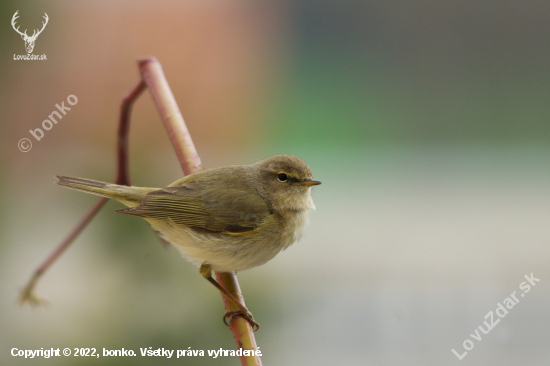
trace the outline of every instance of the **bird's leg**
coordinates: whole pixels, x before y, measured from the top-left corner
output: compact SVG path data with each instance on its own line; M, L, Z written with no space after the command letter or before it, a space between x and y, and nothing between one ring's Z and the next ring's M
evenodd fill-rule
M217 282L212 276L212 266L204 262L200 267L199 271L201 275L211 283L229 299L240 309L236 311L227 311L224 316L223 320L226 325L229 325L225 319L229 318L229 322L231 322L232 318L236 316L241 316L247 320L251 325L254 331L259 330L259 325L254 319L252 315L245 306L228 291Z

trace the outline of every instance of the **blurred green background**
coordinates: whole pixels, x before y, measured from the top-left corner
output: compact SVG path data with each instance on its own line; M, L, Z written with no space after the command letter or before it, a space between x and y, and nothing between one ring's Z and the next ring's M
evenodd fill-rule
M305 238L264 266L238 274L247 304L263 327L256 334L265 365L439 365L459 362L450 349L464 352L463 343L485 321L484 316L518 288L527 273L541 280L461 362L468 365L546 365L549 358L550 220L550 7L546 1L266 1L226 1L0 1L0 108L2 112L0 146L0 365L146 365L153 364L239 365L238 358L187 358L183 360L141 357L23 359L10 356L12 347L23 349L91 347L113 349L163 348L168 349L234 349L232 335L222 323L223 306L220 296L174 248L165 249L144 221L112 212L122 206L111 201L42 280L36 289L51 302L47 308L19 307L17 295L35 269L94 202L96 198L53 185L54 173L111 181L115 178L115 134L121 97L139 81L136 59L153 55L162 65L205 167L252 163L277 153L291 153L303 158L323 185L312 189L316 206ZM130 141L132 181L136 185L161 187L183 175L148 91L134 106ZM9 23L18 9L20 30L40 28L44 11L50 16L48 25L36 41L34 55L47 54L47 61L16 61L13 56L25 54L24 43ZM72 93L79 101L39 142L29 134ZM32 151L22 153L16 146L22 137L32 140Z

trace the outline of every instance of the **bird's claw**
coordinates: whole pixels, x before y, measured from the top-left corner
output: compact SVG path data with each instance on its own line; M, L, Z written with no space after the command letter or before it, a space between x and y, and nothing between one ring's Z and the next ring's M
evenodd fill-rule
M249 311L244 312L240 310L235 310L237 311L228 311L224 314L223 321L225 325L229 326L235 317L240 316L247 320L250 324L252 327L253 331L257 331L260 327L259 323L255 322L255 321L252 315ZM228 321L229 318L229 323Z

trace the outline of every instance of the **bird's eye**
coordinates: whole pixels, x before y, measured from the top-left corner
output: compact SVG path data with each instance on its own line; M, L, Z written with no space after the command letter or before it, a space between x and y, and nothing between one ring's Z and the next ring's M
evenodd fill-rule
M280 173L278 176L278 180L282 182L286 182L288 179L288 178L287 174L283 173Z

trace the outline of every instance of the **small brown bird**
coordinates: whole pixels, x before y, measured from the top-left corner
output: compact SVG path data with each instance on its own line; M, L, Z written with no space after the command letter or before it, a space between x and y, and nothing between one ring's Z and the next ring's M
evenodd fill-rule
M187 176L161 189L123 186L79 178L58 176L57 184L81 191L115 199L129 207L116 212L142 217L167 241L180 250L184 256L200 267L200 273L234 302L239 308L240 312L226 313L224 318L242 314L255 328L259 327L248 310L235 298L212 278L212 271L227 272L246 270L266 263L281 251L300 239L308 221L309 211L315 208L311 195L311 187L322 183L312 179L311 170L304 161L294 155L277 155L250 165L230 166L206 170Z

